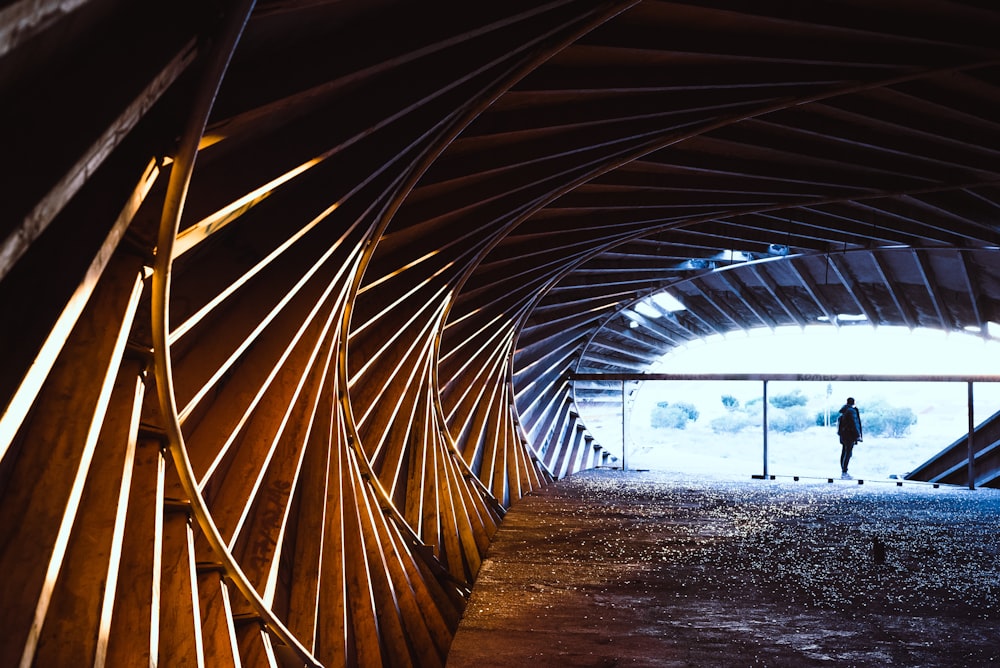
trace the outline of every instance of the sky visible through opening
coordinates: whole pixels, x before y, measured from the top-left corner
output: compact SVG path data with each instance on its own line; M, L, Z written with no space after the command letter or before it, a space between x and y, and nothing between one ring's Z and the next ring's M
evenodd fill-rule
M1000 343L962 332L945 333L936 330L895 327L844 326L838 330L827 324L803 330L797 327L753 330L748 334L733 334L705 339L669 353L648 369L652 373L788 373L953 375L957 374L1000 375Z
M865 439L872 445L857 458L860 472L873 478L905 473L938 453L968 429L967 383L850 381L843 376L866 374L893 374L922 376L967 375L1000 377L1000 343L962 332L853 325L837 328L823 325L802 329L797 327L755 330L705 339L671 351L647 369L649 373L778 373L841 376L833 382L770 381L769 397L801 388L810 396L810 415L825 404L835 410L850 394L869 407L880 401L910 408L917 414L917 423L904 439ZM627 434L630 466L686 471L712 471L755 472L760 463L761 439L759 427L731 434L714 430L711 422L726 412L719 398L732 393L745 403L761 395L761 381L643 381L630 396ZM828 475L826 469L836 465L836 433L822 428L791 434L772 433L771 464L778 473ZM650 415L659 402L687 402L696 404L702 417L683 431L651 427ZM613 414L581 416L598 441L616 455L621 453L623 434L620 409ZM980 382L975 384L975 420L977 424L1000 409L1000 382Z

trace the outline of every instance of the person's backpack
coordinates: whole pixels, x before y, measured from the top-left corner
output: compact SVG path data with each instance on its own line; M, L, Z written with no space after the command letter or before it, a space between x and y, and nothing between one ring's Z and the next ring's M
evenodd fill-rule
M854 413L856 409L848 408L841 412L838 421L838 435L849 439L856 440L860 437Z

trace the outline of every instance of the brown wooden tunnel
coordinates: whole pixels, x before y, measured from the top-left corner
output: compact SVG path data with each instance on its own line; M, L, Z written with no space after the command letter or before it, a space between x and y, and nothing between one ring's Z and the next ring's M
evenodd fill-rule
M507 508L528 492L599 461L602 449L574 407L573 373L637 372L674 346L715 333L755 327L897 325L994 334L1000 290L1000 8L979 0L708 2L562 0L500 3L343 0L12 0L0 7L0 156L3 166L0 230L0 592L0 664L7 666L442 666L482 559ZM643 316L634 309L666 290L686 307Z

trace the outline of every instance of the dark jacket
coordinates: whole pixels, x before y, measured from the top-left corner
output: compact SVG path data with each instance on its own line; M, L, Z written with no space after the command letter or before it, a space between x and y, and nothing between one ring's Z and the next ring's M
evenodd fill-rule
M846 403L840 410L840 416L838 419L838 433L841 443L848 443L852 444L862 439L863 434L859 411L856 407Z

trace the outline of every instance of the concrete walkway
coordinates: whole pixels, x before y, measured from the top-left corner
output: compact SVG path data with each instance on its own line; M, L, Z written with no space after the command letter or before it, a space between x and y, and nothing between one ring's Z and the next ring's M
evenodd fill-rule
M1000 666L1000 492L887 481L767 480L693 477L680 474L600 470L579 473L525 498L511 508L482 567L449 656L448 668L611 666Z

